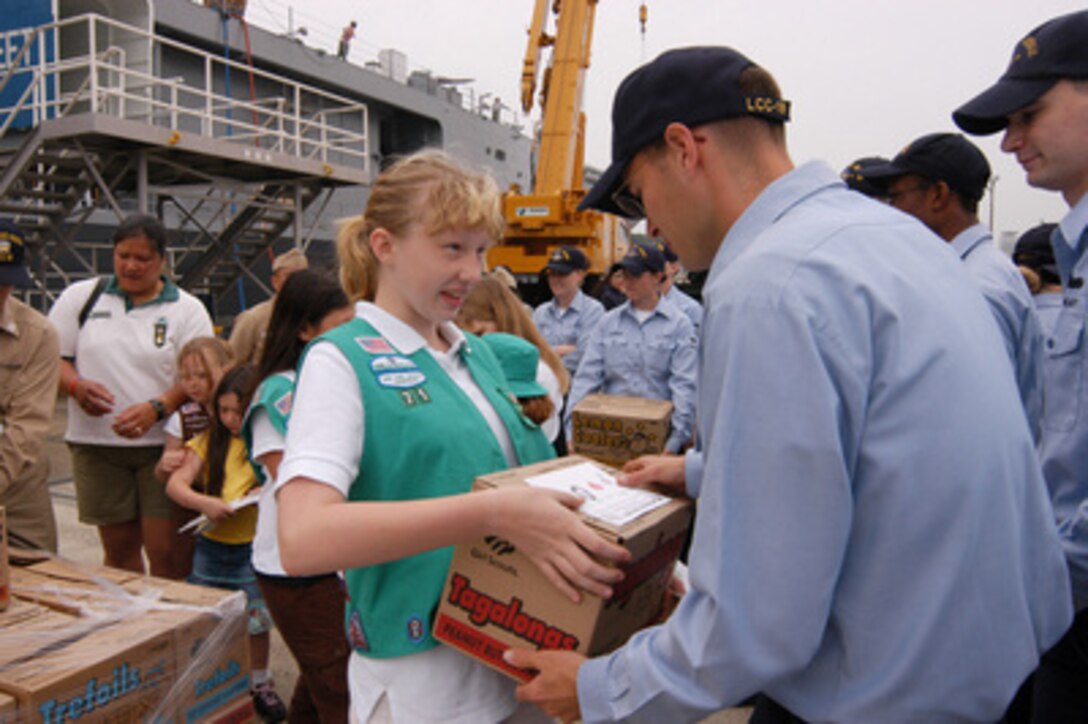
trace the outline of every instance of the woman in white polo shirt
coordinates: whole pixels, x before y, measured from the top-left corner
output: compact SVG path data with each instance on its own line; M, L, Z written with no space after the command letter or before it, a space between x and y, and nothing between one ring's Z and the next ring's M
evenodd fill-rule
M176 380L176 361L179 349L192 338L214 334L210 318L202 303L164 276L166 233L159 220L149 215L134 215L123 220L113 237L113 276L77 282L63 291L48 316L59 333L61 361L60 390L68 395L68 424L65 438L71 451L80 522L98 526L106 565L144 572L143 554L146 550L151 574L174 578L171 550L175 540L174 505L153 473L164 443L162 422L186 397Z

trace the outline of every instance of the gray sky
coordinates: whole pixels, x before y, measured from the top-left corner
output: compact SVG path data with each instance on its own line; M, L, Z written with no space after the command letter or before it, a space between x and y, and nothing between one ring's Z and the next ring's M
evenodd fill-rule
M610 114L613 91L627 73L668 48L700 44L730 44L773 73L794 107L789 137L795 163L820 157L838 170L857 157L877 154L891 156L912 139L929 132L954 130L950 111L998 79L1018 38L1048 18L1085 7L1075 0L912 0L645 0L650 14L645 36L639 32L638 0L601 0L597 10L592 57L584 98L587 115L587 163L603 168L610 160ZM249 0L247 18L253 23L280 32L287 30L289 7L296 26L308 27L307 44L333 51L341 28L353 18L359 25L350 58L359 64L375 59L380 49L393 47L407 54L409 70L427 69L440 76L475 78L475 93L488 92L515 106L532 0ZM1067 208L1057 194L1029 189L1016 162L999 151L1000 135L975 140L987 155L997 177L994 225L998 231L1021 231L1043 220L1056 222ZM979 207L983 222L989 221L990 196Z

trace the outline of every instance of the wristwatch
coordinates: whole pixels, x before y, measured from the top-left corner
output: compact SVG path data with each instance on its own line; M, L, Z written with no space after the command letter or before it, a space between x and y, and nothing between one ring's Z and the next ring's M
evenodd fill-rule
M152 407L156 414L156 420L159 421L163 420L167 416L167 411L164 403L159 398L153 398L147 401Z

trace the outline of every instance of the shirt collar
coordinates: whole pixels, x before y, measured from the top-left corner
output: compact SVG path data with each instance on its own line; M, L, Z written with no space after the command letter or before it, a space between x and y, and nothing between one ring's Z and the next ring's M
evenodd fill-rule
M14 317L14 300L10 294L0 313L0 330L12 335L17 338L19 337L19 330L18 325Z
M838 175L826 164L820 161L812 161L790 171L767 186L739 217L727 233L712 262L708 276L708 280L722 274L755 240L762 232L788 213L791 209L809 197L831 187L844 185Z
M668 319L672 319L677 310L675 306L666 299L665 295L660 295L658 302L646 318L647 320L656 315L660 315ZM638 312L629 300L620 307L621 314L626 314L637 320L636 313Z
M163 283L163 287L159 294L154 298L140 305L141 307L155 304L176 302L180 297L180 292L177 286L172 280L165 276L160 276ZM111 275L103 292L120 297L125 299L126 309L130 309L134 306L128 294L118 286L116 275Z
M1069 248L1076 249L1088 225L1088 193L1086 193L1070 210L1059 223L1062 236Z
M960 259L964 259L979 245L992 239L992 234L989 229L982 224L978 223L964 230L952 239L950 243Z
M374 327L376 331L401 353L411 355L428 345L426 340L415 330L403 321L381 308L370 302L357 302L356 307L356 315ZM445 354L457 353L465 343L465 337L462 331L450 322L445 322L440 325L440 333L444 339L450 343L450 348Z

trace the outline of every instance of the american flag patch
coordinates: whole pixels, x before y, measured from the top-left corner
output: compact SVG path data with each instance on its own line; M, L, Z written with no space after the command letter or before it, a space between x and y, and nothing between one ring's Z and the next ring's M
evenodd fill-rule
M373 354L393 354L395 351L389 343L382 337L357 337L355 341L367 352Z

